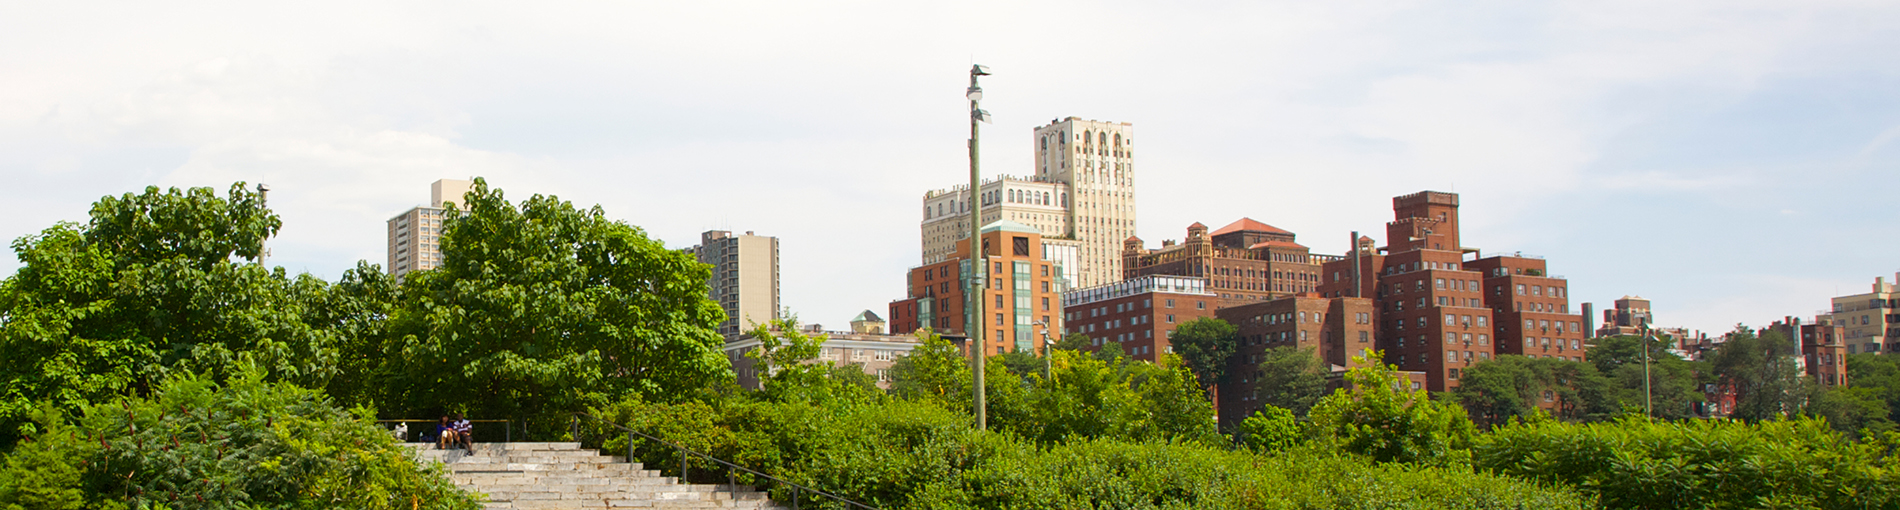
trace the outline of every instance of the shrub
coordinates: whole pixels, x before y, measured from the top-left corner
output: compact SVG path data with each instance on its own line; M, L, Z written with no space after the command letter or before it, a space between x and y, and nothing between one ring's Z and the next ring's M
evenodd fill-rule
M1635 416L1612 422L1577 424L1549 421L1513 424L1480 437L1473 450L1474 463L1479 469L1544 482L1569 484L1599 495L1604 508L1892 508L1900 504L1900 476L1886 444L1851 442L1819 420L1764 421L1753 424L1727 420L1651 422Z
M1047 444L1009 432L972 431L969 415L928 404L900 401L863 405L823 406L808 402L757 402L735 397L715 402L680 404L623 403L601 412L617 421L755 469L878 507L893 509L1242 508L1299 509L1342 508L1523 508L1580 509L1590 506L1576 491L1458 469L1401 464L1382 465L1365 458L1302 447L1272 454L1225 450L1191 440L1091 438L1077 436ZM636 444L636 454L652 468L669 469L678 465L679 452L668 447ZM693 476L701 481L725 483L726 473L697 464ZM803 508L839 508L804 496ZM775 500L789 501L791 491L772 487ZM623 435L605 445L612 452L625 447Z
M0 490L0 505L41 506L33 498L62 502L81 496L84 508L147 508L162 505L197 508L416 508L449 509L476 508L476 503L449 482L439 466L422 467L410 452L369 420L370 411L349 412L331 404L321 393L285 383L265 383L262 371L247 366L223 386L197 374L165 380L149 399L132 399L84 405L75 427L54 415L42 417L42 435L16 449L7 459L10 473L20 463L35 463L52 475Z

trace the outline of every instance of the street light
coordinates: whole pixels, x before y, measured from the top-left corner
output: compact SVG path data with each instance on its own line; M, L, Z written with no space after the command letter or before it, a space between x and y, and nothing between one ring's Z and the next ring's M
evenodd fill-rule
M1642 320L1641 325L1643 334L1641 340L1643 348L1644 383L1646 420L1653 420L1652 396L1651 391L1650 356L1650 339L1652 334L1647 320Z
M1049 324L1042 321L1036 321L1031 323L1040 327L1040 332L1042 339L1042 356L1045 362L1045 380L1053 380L1052 373L1051 350L1053 343L1049 336Z
M257 259L257 265L263 267L269 254L267 246L268 230L260 239L259 253ZM259 183L256 187L259 197L259 205L261 209L268 210L267 201L268 193L271 189L269 185L265 183Z
M986 66L973 65L970 71L970 84L965 97L970 101L970 138L968 142L970 170L970 235L967 245L970 250L971 271L969 277L967 297L970 301L967 331L973 366L973 398L977 429L987 429L987 415L985 381L985 348L982 332L984 311L982 294L987 278L988 261L981 245L981 205L975 200L980 190L979 147L979 123L990 123L989 113L979 108L982 91L977 78L991 74Z

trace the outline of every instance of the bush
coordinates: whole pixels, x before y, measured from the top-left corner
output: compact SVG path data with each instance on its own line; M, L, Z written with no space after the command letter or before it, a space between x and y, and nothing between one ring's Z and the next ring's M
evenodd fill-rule
M878 507L894 509L1063 508L1474 508L1586 508L1588 500L1569 490L1458 469L1399 464L1381 465L1364 458L1299 447L1275 454L1232 451L1189 440L1072 437L1046 445L1011 432L972 431L969 415L928 404L900 401L882 403L823 406L808 402L759 402L731 396L723 400L680 404L622 403L599 414L635 428L755 469ZM651 468L670 470L679 464L679 451L664 446L636 443L636 455ZM725 472L695 463L693 479L725 484ZM611 452L625 448L625 436L617 436L604 446ZM808 508L842 508L813 501L807 493L801 505ZM788 502L792 495L785 487L774 487L773 498Z
M1579 424L1547 421L1503 427L1479 438L1473 450L1474 463L1479 469L1544 482L1569 484L1599 495L1604 508L1892 508L1900 504L1900 476L1887 444L1851 442L1819 420L1764 421L1753 424L1727 420L1659 422L1630 417L1614 422Z
M160 384L151 398L88 404L74 426L50 411L42 414L41 435L21 444L7 459L6 487L0 490L0 507L59 508L70 502L85 508L147 508L160 505L200 508L416 508L449 509L476 508L476 503L451 484L438 466L422 467L410 452L369 420L369 411L348 412L329 403L320 393L285 383L265 383L262 370L247 366L224 386L198 375L171 378ZM21 464L48 474L30 479L17 477Z

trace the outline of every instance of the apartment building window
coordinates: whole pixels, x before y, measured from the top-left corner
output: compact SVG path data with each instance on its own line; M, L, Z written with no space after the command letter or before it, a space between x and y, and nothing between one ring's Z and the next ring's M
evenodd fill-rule
M1447 284L1446 280L1442 278L1438 278L1435 282L1435 285L1438 290L1443 290L1447 289Z
M1041 298L1042 311L1050 311L1051 308L1050 299L1049 297ZM1045 318L1045 324L1047 321Z
M1522 284L1516 284L1516 294L1520 296L1526 295L1526 285Z
M1203 310L1207 307L1205 307L1205 302L1203 301L1196 301L1197 309Z
M1365 331L1358 331L1358 342L1364 343L1369 341L1369 333Z
M1166 314L1166 322L1171 324L1175 322L1175 316L1172 314Z
M1004 325L1005 323L1004 314L1000 313L995 313L995 325ZM1000 330L997 337L1000 338Z
M1170 308L1170 309L1175 307L1175 299L1165 299L1165 308Z

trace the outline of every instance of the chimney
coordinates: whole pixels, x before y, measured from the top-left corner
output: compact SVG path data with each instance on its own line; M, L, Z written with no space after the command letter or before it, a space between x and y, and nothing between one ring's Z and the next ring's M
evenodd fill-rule
M1581 304L1581 309L1583 320L1583 332L1593 338L1596 337L1594 325L1593 303L1587 302Z

